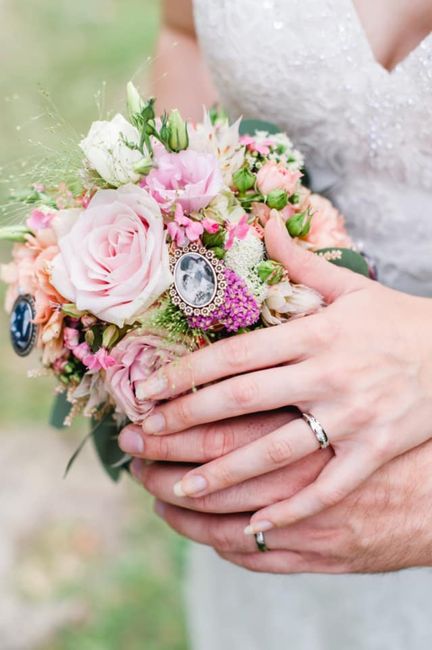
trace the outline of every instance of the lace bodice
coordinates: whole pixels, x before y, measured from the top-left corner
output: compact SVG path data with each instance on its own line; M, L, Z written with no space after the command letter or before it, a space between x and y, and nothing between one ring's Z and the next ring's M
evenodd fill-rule
M199 37L222 100L232 116L256 117L275 122L288 132L295 144L304 154L314 190L328 195L344 213L351 231L378 263L380 278L387 283L413 293L432 295L432 34L390 73L376 61L352 0L195 0L195 14Z

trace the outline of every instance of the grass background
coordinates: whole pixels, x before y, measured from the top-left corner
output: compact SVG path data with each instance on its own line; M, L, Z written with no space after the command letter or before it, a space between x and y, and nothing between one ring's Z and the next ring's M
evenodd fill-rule
M51 101L55 104L70 134L83 135L97 115L101 89L106 95L106 105L115 109L123 107L125 84L133 75L145 90L159 18L159 6L154 0L4 0L0 7L2 73L0 79L0 163L2 180L7 182L2 192L8 191L7 181L38 148L37 143L56 149L64 127L59 128L57 117L49 116ZM78 597L86 610L79 620L56 629L40 647L44 650L139 650L185 650L186 645L181 600L181 577L184 555L182 542L151 514L151 503L140 488L128 485L121 488L126 491L125 512L119 523L121 548L114 553L105 552L103 544L89 553L88 537L92 538L91 524L83 538L76 521L62 521L61 517L40 528L20 550L20 566L28 569L21 581L20 596L27 604L47 600L47 588L30 589L30 577L39 572L49 583L49 598L61 601ZM0 313L0 437L24 431L33 442L31 451L27 446L21 450L21 458L38 452L37 431L42 443L52 396L52 382L48 379L28 380L25 371L36 363L18 359L9 347L7 317ZM67 572L55 570L56 564L72 554L80 570ZM62 433L71 449L79 438L82 425L75 431ZM8 245L0 247L0 261L8 261ZM88 490L92 490L92 477L88 476ZM100 472L95 460L93 472ZM71 542L78 535L79 543ZM4 220L15 218L6 214ZM1 301L5 290L0 290Z

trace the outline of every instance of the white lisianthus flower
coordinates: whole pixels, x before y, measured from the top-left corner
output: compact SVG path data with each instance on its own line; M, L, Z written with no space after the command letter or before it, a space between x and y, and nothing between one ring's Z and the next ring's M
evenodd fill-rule
M202 210L203 216L215 220L219 223L238 223L245 213L244 209L237 200L232 192L228 190L219 193L211 202L207 207Z
M266 298L262 306L262 318L265 324L269 326L279 325L294 317L305 316L316 312L322 307L323 303L322 297L318 293L312 289L302 285L295 285L286 280L268 287Z
M135 183L139 180L140 174L134 169L142 161L143 157L140 151L131 148L128 144L139 145L139 134L137 129L124 118L121 114L117 114L111 121L94 121L86 138L81 141L80 146L88 161L90 168L96 170L101 177L109 184L115 187L126 184L130 182Z
M240 119L231 125L226 121L219 122L213 126L208 111L204 111L203 122L194 126L189 126L189 148L199 152L213 153L217 157L225 185L228 187L232 185L232 175L242 166L245 156L244 148L239 142L239 131Z

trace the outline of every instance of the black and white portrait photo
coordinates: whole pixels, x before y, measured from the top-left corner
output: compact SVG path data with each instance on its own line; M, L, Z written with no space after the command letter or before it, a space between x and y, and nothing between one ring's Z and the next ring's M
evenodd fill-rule
M216 293L217 285L216 274L211 264L201 254L189 252L182 256L178 261L176 265L174 275L175 285L177 292L184 302L193 307L198 308L204 307L211 303Z

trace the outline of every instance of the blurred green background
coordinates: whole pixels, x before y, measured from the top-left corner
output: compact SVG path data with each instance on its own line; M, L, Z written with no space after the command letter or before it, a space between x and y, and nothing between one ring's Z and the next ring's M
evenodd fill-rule
M65 464L84 431L83 423L61 433L51 431L46 424L52 399L52 380L26 378L27 370L37 366L37 359L21 360L13 354L8 343L8 319L2 311L0 318L0 434L1 438L0 573L0 649L5 650L181 650L187 648L182 611L181 575L184 562L184 545L152 513L152 502L139 487L124 479L119 486L113 486L100 470L91 448L87 449L65 482L62 477ZM125 83L133 76L143 91L148 87L148 71L158 27L158 2L154 0L5 0L0 3L0 56L2 71L0 82L0 165L3 182L36 152L38 141L55 149L64 127L58 128L49 107L52 102L67 125L68 134L83 135L97 115L101 92L106 94L107 108L123 108ZM0 248L0 263L8 260L8 246Z

